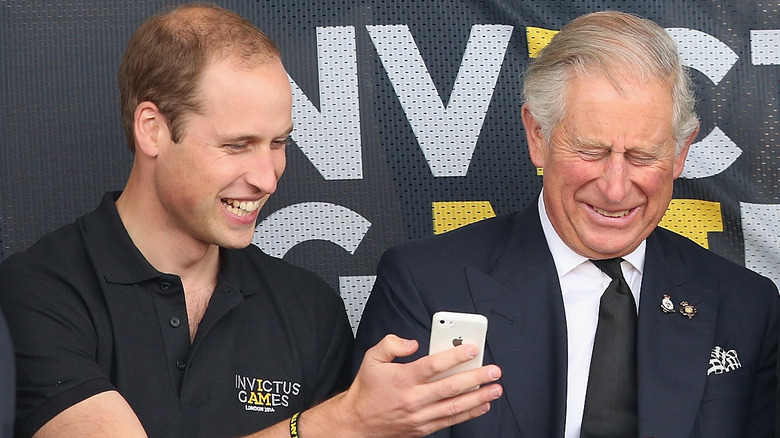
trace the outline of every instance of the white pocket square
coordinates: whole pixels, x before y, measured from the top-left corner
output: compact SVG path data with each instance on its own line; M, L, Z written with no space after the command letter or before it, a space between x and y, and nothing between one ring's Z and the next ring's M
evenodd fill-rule
M720 346L716 346L712 349L707 375L713 374L720 374L729 372L741 368L742 366L740 362L736 351L732 349L727 351Z

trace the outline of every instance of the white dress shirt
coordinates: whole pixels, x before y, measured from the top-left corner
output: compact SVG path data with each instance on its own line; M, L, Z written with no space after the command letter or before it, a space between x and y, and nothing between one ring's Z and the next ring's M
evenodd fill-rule
M586 258L576 253L565 244L555 231L546 213L542 192L538 204L543 231L553 258L559 279L565 310L567 329L568 355L567 396L565 434L565 438L579 438L585 399L590 362L598 319L600 297L611 282L611 278L600 270ZM638 309L646 245L644 240L635 251L623 257L624 261L621 266L624 276L633 294Z

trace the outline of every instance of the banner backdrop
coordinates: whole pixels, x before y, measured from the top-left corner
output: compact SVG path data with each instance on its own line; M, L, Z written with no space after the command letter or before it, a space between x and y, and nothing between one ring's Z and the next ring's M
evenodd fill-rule
M659 23L673 36L698 88L698 109L703 129L690 152L684 175L675 184L675 197L662 225L685 235L705 247L780 282L780 115L778 108L780 69L780 7L777 1L650 1L471 1L445 0L405 1L237 0L216 2L247 17L279 43L294 92L294 145L288 149L288 166L277 193L265 207L253 243L269 253L314 270L340 291L355 326L373 282L377 258L391 245L445 231L476 220L521 209L535 200L542 178L529 159L520 118L522 70L563 24L584 13L611 8L636 13ZM45 233L96 207L104 190L121 190L133 159L125 146L119 116L116 74L126 40L145 17L175 2L139 0L0 0L0 70L2 74L0 157L0 257L24 249Z

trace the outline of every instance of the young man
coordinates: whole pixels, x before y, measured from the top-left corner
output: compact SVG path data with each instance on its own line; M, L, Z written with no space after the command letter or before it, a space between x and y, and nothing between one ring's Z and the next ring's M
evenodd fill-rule
M135 160L124 192L108 193L97 210L42 238L26 252L8 258L0 268L0 305L7 316L19 367L16 435L43 437L123 436L132 437L234 436L285 437L297 434L310 437L419 436L487 412L490 401L500 397L501 388L494 384L470 393L469 388L498 380L501 370L492 366L455 376L445 382L428 383L430 377L477 354L472 345L406 365L393 364L392 359L415 352L416 343L389 336L366 354L363 368L350 386L351 333L341 300L324 282L308 272L268 256L250 245L259 209L274 191L285 166L285 148L292 128L290 83L275 45L245 19L213 5L182 5L151 18L139 27L128 44L119 74L123 122Z
M386 332L426 342L432 313L441 310L481 313L489 318L485 360L504 369L502 384L506 393L485 416L441 431L435 436L471 438L505 436L544 437L701 437L773 437L780 300L773 282L703 249L687 239L657 227L671 200L674 180L681 174L688 149L698 131L692 88L673 41L660 26L635 16L617 12L601 12L579 17L563 28L531 63L525 75L523 118L532 163L544 170L543 189L538 202L523 212L491 219L423 241L407 243L386 252L379 264L377 281L361 319L357 338L356 359Z

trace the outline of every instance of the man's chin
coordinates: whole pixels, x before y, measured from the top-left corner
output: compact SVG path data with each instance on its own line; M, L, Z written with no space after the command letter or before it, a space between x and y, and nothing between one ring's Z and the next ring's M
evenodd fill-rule
M248 247L252 243L252 239L254 235L254 232L247 237L243 236L233 236L229 238L222 239L217 245L223 248L230 249L240 249Z
M588 248L592 254L586 255L586 257L596 259L603 259L608 258L621 257L631 253L639 246L640 241L636 242L622 242L619 244L615 244L615 242L609 242L609 244L603 244L605 243L589 245Z

